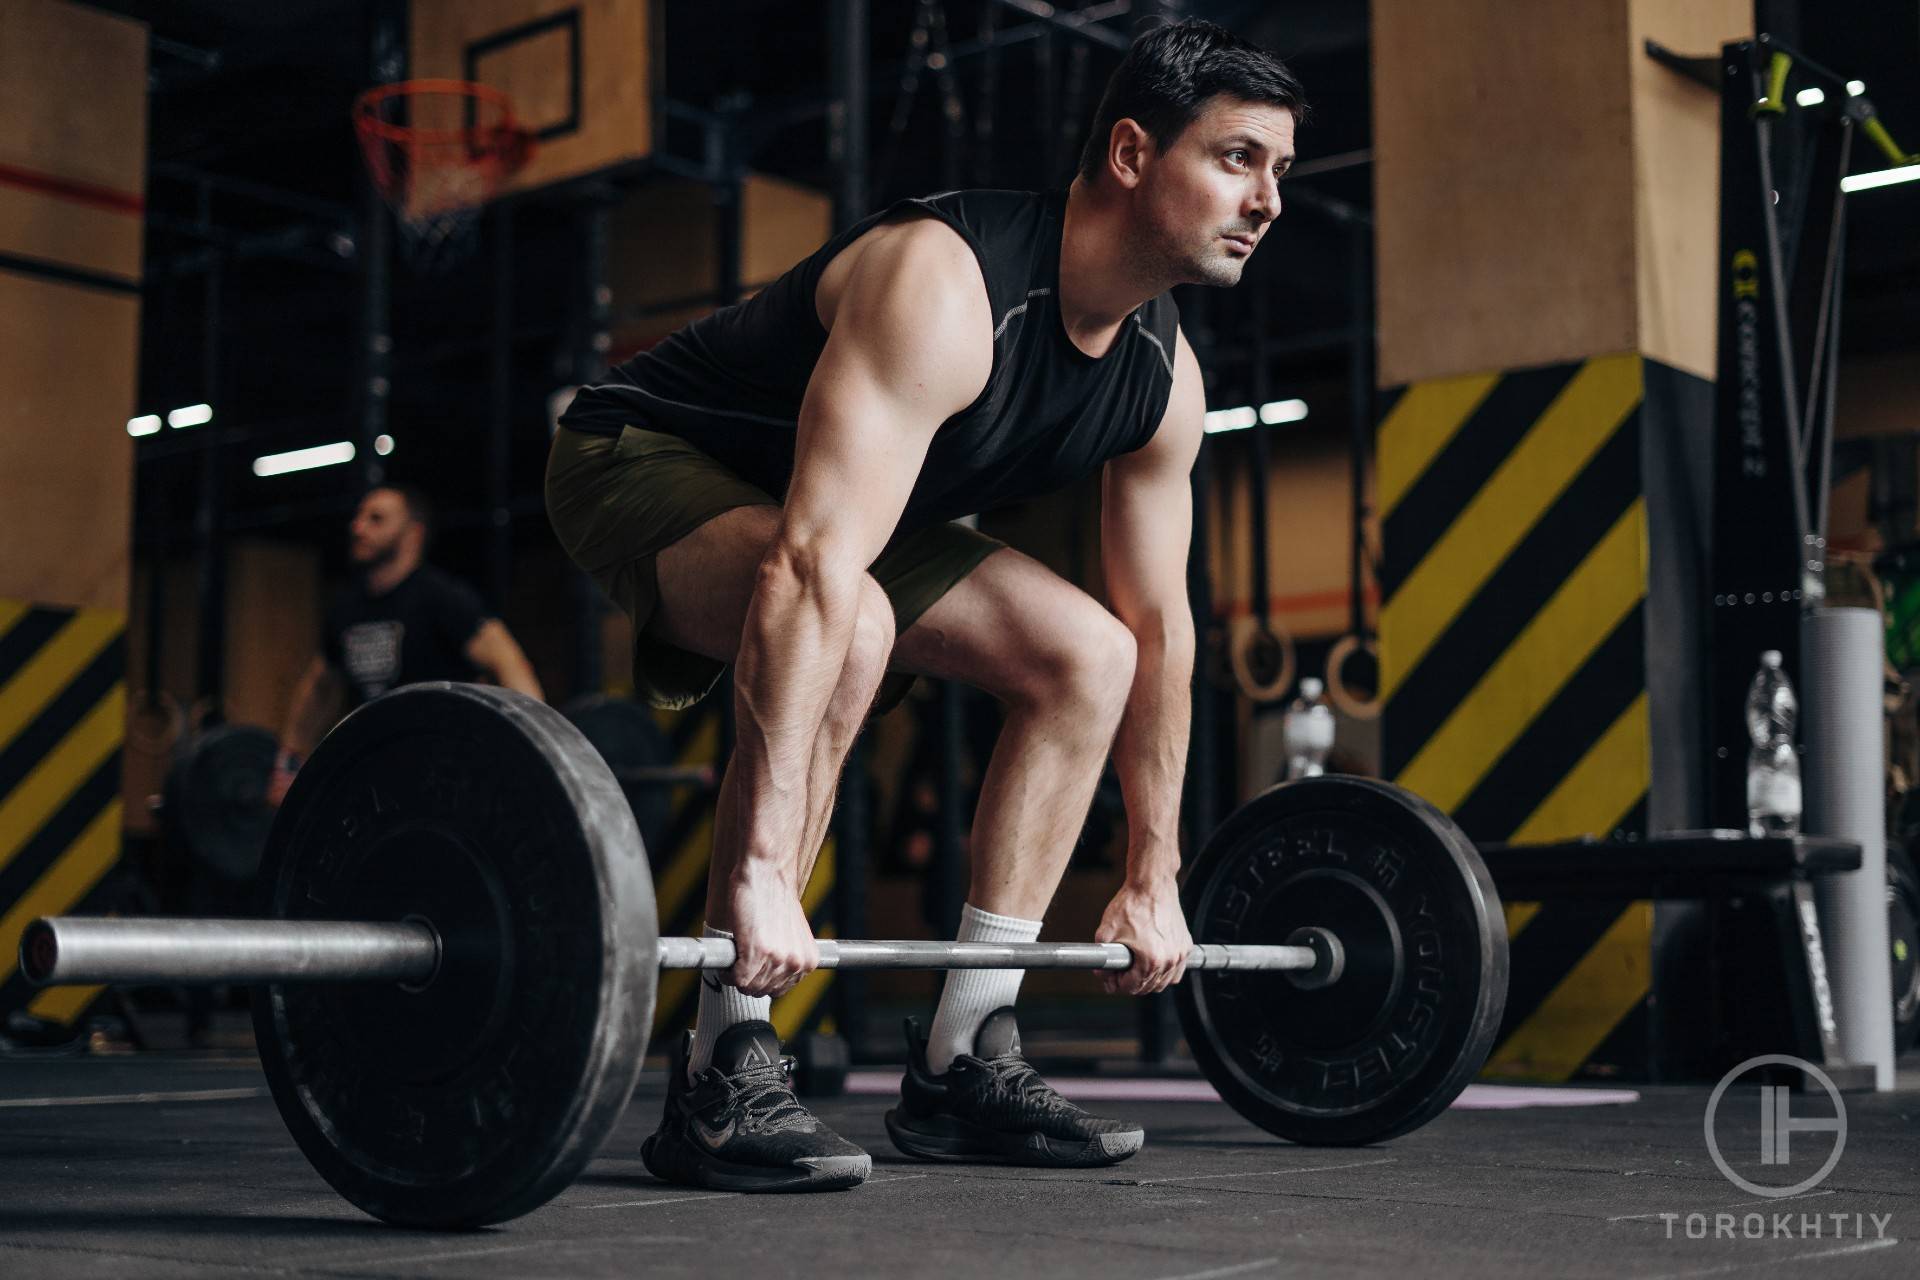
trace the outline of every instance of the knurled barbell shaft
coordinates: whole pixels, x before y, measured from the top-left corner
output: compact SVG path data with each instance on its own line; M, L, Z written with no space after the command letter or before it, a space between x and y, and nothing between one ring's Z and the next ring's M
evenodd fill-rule
M821 969L1022 969L1125 970L1133 963L1129 949L1119 943L973 943L911 940L889 941L819 939ZM1303 970L1313 968L1316 954L1309 946L1208 944L1190 950L1188 969ZM720 938L667 937L659 940L660 966L664 969L725 969L732 966L735 956L732 940Z
M425 923L65 917L35 920L22 936L20 964L28 979L40 985L112 983L198 984L321 981L384 981L422 983L433 977L440 944ZM938 969L985 968L1123 970L1131 965L1131 954L1123 944L1071 943L1014 944L820 939L822 969ZM1190 970L1310 970L1317 960L1311 946L1208 944L1194 947L1187 960ZM730 939L669 937L658 940L659 965L666 969L726 969L735 961Z

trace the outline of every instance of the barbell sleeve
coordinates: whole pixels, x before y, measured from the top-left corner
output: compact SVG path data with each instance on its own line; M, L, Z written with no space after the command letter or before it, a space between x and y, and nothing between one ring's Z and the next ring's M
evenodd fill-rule
M29 980L40 985L139 983L165 985L321 981L389 981L418 984L431 980L439 961L439 942L433 930L424 923L78 917L35 919L21 936L20 966Z
M22 972L37 985L144 983L172 985L345 981L424 983L432 978L439 959L439 941L425 922L363 922L63 917L35 920L23 934L19 955ZM1131 952L1118 943L1028 943L1018 944L820 939L818 943L822 969L1064 969L1116 971L1130 967ZM1317 954L1313 946L1204 944L1191 949L1189 970L1313 970ZM658 965L664 969L727 969L735 962L734 942L723 938L664 937L658 940Z

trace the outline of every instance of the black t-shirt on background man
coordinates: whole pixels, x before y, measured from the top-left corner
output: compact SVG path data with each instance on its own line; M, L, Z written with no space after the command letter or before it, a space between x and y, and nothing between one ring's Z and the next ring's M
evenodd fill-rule
M363 582L356 582L337 597L327 612L322 645L327 663L345 675L350 691L350 704L356 706L401 685L430 680L473 681L480 673L464 652L489 615L477 594L468 586L430 566L422 565L385 595L369 595Z

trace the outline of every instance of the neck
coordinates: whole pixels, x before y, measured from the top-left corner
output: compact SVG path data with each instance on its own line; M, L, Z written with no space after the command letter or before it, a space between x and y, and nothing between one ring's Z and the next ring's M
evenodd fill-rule
M364 582L370 595L383 595L399 585L415 570L419 562L419 556L400 553L387 560L367 569Z
M1064 327L1074 343L1089 354L1103 354L1111 344L1120 326L1137 307L1165 290L1170 282L1146 278L1146 265L1133 250L1126 212L1119 202L1099 195L1083 178L1076 178L1069 188L1061 239L1058 302Z

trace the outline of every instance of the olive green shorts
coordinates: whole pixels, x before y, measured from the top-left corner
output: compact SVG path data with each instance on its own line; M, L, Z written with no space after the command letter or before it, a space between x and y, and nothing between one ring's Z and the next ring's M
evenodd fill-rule
M559 428L554 434L545 480L545 500L551 524L568 554L632 620L634 634L633 673L636 698L656 707L682 709L703 697L724 673L725 663L668 644L649 633L658 598L656 554L721 513L745 505L779 505L775 499L710 456L675 436L628 426L616 437ZM892 603L897 633L902 633L944 594L1003 543L955 522L907 533L889 544L869 569ZM886 711L906 695L914 677L891 672L883 683L873 713Z

